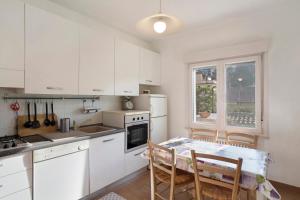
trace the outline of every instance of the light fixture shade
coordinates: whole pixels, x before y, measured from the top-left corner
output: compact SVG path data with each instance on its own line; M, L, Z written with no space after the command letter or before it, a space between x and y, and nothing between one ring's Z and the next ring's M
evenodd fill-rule
M178 31L183 25L181 21L176 18L176 17L160 13L145 18L139 21L136 25L137 30L138 30L146 35L151 36L156 36L167 35ZM162 31L163 25L162 23L159 23L159 25L156 24L159 22L164 22L166 26L166 27L165 31L161 32L162 33L158 34L160 32L156 32L154 28L154 24L155 24L161 28Z

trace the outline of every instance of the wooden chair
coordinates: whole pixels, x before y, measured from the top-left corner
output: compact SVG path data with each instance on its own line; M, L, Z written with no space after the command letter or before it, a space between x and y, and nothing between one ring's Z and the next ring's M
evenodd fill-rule
M218 133L217 130L202 129L198 129L192 128L191 131L192 135L192 139L200 140L202 141L213 142L217 142L218 137Z
M257 144L258 136L251 135L243 133L233 132L225 132L226 139L226 143L230 145L242 147L251 148L256 149L257 148Z
M242 163L242 159L235 160L233 159L217 156L206 154L202 154L196 153L193 149L191 152L192 156L192 160L194 172L195 181L196 189L196 200L202 200L206 197L216 200L237 200L239 195L239 183ZM227 183L219 180L206 177L200 174L204 171L212 173L219 173L233 178L233 183ZM237 167L234 169L228 169L220 167L213 165L206 164L202 162L199 162L199 159L204 159L220 161L230 163L235 165Z
M164 200L174 200L174 194L175 186L180 186L178 187L186 186L189 184L194 182L194 178L193 174L186 172L182 170L176 169L176 165L175 150L173 149L171 150L158 145L152 143L152 142L148 141L148 145L150 158L151 182L151 192L155 200L157 196L158 197ZM157 189L158 185L162 184L162 183L167 184L170 188L169 198L165 199L161 194L160 195ZM167 156L161 156L162 153Z

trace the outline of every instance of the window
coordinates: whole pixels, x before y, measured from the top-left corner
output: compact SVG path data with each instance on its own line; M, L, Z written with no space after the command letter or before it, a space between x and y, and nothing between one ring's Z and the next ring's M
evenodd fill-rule
M213 128L220 130L242 131L249 132L261 132L261 88L260 73L261 69L259 56L227 60L223 60L213 63L200 63L191 65L192 97L192 106L191 110L192 116L192 127Z

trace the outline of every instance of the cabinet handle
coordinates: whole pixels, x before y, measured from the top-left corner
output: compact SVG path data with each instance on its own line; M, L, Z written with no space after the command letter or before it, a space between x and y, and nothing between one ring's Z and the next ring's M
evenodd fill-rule
M145 80L148 82L152 82L152 80Z
M100 89L93 89L92 91L96 92L100 92L104 90Z
M132 93L132 91L130 91L125 90L125 91L122 92L126 93Z
M47 86L46 89L51 90L63 90L63 88L59 87L57 87Z
M4 166L3 163L0 163L0 167L3 167Z
M113 138L111 139L103 140L104 143L107 142L113 141L114 139Z
M141 152L136 154L134 154L134 156L138 156L142 154L144 151Z
M3 188L3 185L0 185L0 188Z

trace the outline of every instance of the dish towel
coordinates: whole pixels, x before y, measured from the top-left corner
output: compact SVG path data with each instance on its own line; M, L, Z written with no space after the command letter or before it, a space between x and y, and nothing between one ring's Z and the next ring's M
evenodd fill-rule
M279 193L271 183L262 176L257 176L256 178L259 185L257 189L260 192L267 198L270 200L281 200L281 195Z
M113 192L110 193L101 198L100 200L126 200L126 199Z

